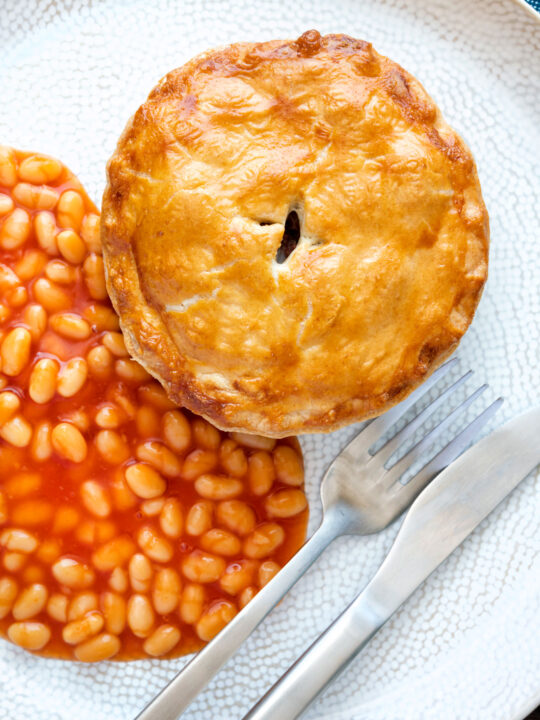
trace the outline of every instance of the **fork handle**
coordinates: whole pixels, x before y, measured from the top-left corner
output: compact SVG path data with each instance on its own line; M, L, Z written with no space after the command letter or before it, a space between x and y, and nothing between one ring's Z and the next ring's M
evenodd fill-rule
M369 588L368 587L306 651L270 689L242 720L294 720L331 681L362 649L388 618L387 614L381 615L375 609L375 604L370 598Z
M176 720L208 683L223 665L231 657L265 617L284 596L320 555L323 551L345 528L347 519L339 513L330 511L326 514L322 524L309 540L276 575L222 631L189 662L145 709L137 716L136 720Z

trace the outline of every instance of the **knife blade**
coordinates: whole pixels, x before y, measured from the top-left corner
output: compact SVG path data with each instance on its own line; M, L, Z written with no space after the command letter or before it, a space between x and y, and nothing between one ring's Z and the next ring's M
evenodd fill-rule
M529 410L478 442L438 475L418 497L408 511L393 545L378 571L362 592L323 634L280 679L246 716L243 720L294 720L367 643L414 591L463 541L487 516L540 462L540 407Z

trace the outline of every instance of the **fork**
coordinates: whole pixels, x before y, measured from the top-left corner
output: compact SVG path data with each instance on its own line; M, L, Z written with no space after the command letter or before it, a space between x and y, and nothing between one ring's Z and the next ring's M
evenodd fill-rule
M407 508L434 476L461 454L500 406L498 399L477 416L403 485L399 480L423 455L440 435L451 426L452 422L486 390L487 384L479 387L454 409L393 464L392 459L423 424L472 374L472 370L466 373L444 390L406 425L376 450L372 449L419 399L439 382L458 362L454 358L438 369L418 388L402 402L368 424L345 448L330 465L321 484L323 519L321 525L307 542L279 572L222 631L187 664L146 708L137 716L136 720L176 720L264 618L315 561L329 544L340 535L350 534L367 535L383 530Z

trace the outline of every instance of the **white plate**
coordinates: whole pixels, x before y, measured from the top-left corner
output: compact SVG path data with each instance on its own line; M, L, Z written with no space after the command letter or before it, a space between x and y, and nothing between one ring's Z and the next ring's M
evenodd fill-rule
M476 157L492 227L490 278L478 314L460 349L463 367L471 367L508 399L496 423L540 401L539 361L540 179L540 25L532 14L510 0L395 0L364 2L349 0L190 0L182 3L171 0L88 0L84 3L4 0L0 14L0 139L4 143L57 155L77 173L98 202L104 185L104 165L126 120L161 76L204 48L234 41L292 37L313 26L324 32L344 32L370 41L417 76L440 105L447 119L466 137ZM340 720L496 719L522 717L540 698L540 489L530 477L412 598L345 673L309 711L307 717ZM240 717L365 584L384 556L398 528L394 526L376 537L338 540L185 715L186 720L234 720ZM42 660L2 642L0 646L0 717L6 720L130 720L185 661L157 661L89 666ZM355 429L305 439L313 529L319 518L318 483L325 466Z

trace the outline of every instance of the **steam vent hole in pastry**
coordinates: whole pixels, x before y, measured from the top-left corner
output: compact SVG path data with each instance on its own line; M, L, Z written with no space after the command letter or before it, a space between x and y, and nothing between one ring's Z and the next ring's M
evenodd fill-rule
M297 212L293 210L289 212L286 219L282 241L276 255L276 261L280 264L284 263L294 250L299 242L300 236L300 221Z

